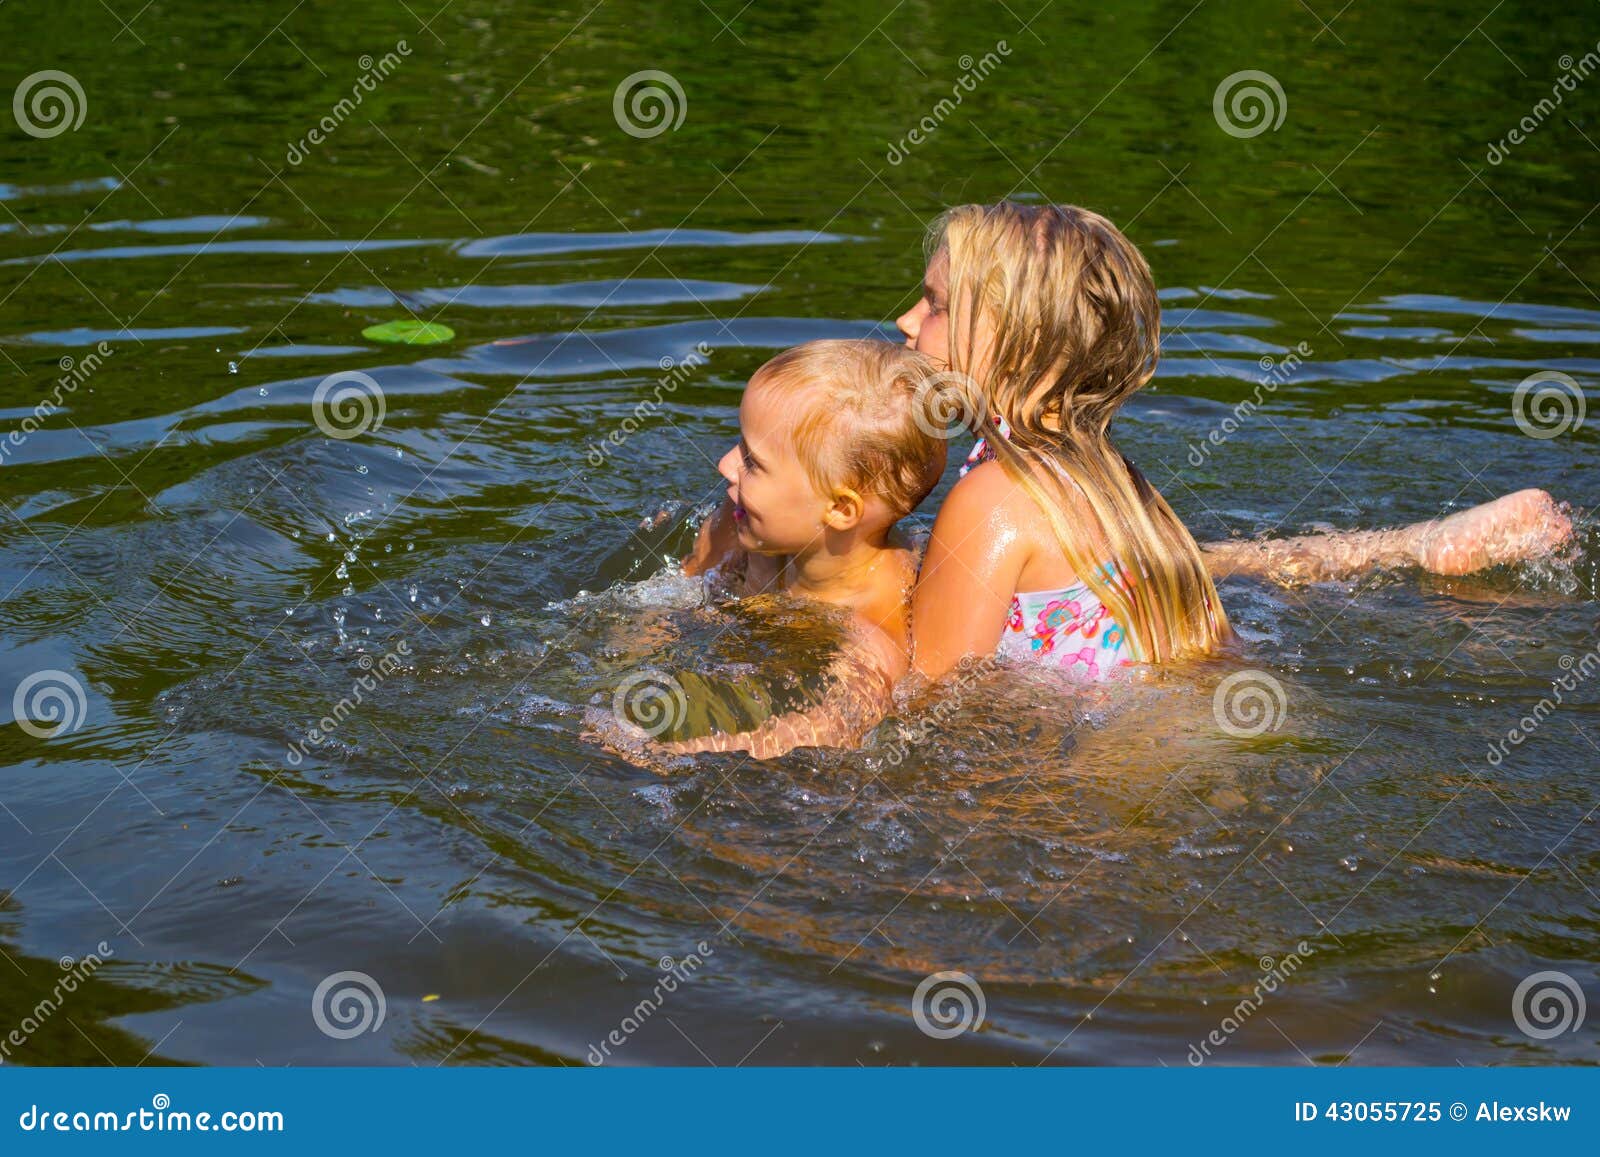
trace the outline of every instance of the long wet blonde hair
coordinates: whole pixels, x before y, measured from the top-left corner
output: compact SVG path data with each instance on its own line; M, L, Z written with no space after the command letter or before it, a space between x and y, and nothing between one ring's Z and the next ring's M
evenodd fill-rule
M1159 493L1110 441L1107 427L1122 404L1153 377L1159 355L1160 309L1152 275L1140 251L1105 217L1075 206L1002 203L951 208L932 224L926 243L930 264L942 249L949 260L950 368L966 387L974 432L986 437L999 463L1044 512L1069 564L1123 627L1133 653L1144 662L1164 662L1215 651L1232 634L1198 545ZM1094 527L1074 526L1070 513L1089 516ZM995 437L995 418L1009 425L1009 438Z

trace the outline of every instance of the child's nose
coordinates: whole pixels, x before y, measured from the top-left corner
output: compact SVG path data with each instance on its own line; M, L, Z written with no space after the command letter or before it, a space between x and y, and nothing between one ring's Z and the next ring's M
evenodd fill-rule
M738 457L738 446L729 449L719 461L717 467L720 476L731 484L737 481L736 472Z

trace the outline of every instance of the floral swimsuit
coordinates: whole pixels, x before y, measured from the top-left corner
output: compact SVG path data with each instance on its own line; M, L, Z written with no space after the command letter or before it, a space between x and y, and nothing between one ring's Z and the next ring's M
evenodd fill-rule
M1100 680L1134 661L1127 650L1125 631L1087 584L1076 583L1064 589L1015 593L998 647L999 654L1052 666L1084 680ZM979 439L959 473L963 476L977 464L994 458L986 439ZM1121 573L1110 562L1101 569L1107 580L1118 581ZM1009 437L1009 429L1003 419L995 419L1001 437Z

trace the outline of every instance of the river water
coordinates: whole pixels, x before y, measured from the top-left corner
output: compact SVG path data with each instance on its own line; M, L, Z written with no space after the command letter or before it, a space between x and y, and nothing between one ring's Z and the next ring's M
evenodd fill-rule
M585 737L620 681L649 668L783 690L814 670L824 627L791 608L718 609L667 564L718 483L743 381L775 350L808 338L886 332L921 280L921 226L945 204L1011 195L1078 202L1108 213L1145 249L1163 292L1167 352L1156 385L1128 406L1114 433L1201 538L1394 525L1537 484L1582 507L1600 484L1593 427L1571 411L1600 376L1595 94L1580 83L1548 117L1532 109L1600 37L1593 19L1520 3L1327 8L1149 2L950 12L928 5L448 5L439 13L359 0L334 5L154 7L136 15L11 3L0 9L15 85L43 69L69 73L82 90L83 123L56 135L0 134L0 428L15 433L0 465L0 691L60 687L67 727L0 727L0 1022L24 1030L13 1063L1093 1063L1567 1063L1600 1061L1595 1015L1551 1037L1518 1024L1517 985L1549 971L1600 1001L1600 740L1593 529L1559 562L1448 580L1401 572L1291 590L1232 580L1221 592L1242 639L1236 654L1104 696L1013 672L976 674L942 696L935 726L911 703L859 751L802 751L768 763L711 755L661 774L632 767ZM1241 70L1272 76L1283 121L1255 136L1225 131L1212 97ZM651 136L612 95L638 71L670 73L682 122ZM347 439L314 421L319 385L376 382L384 406ZM397 319L448 324L452 341L384 346L361 331ZM1217 687L1244 672L1262 718L1219 715ZM1551 405L1519 426L1518 384L1543 372ZM1489 156L1525 116L1534 130Z

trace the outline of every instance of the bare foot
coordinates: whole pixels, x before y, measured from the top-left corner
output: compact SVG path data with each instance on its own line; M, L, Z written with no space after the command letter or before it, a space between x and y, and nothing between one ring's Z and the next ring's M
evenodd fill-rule
M1512 563L1547 555L1572 536L1572 522L1547 492L1539 489L1525 489L1433 522L1416 526L1409 549L1417 564L1432 572L1448 575L1465 575L1494 565Z

